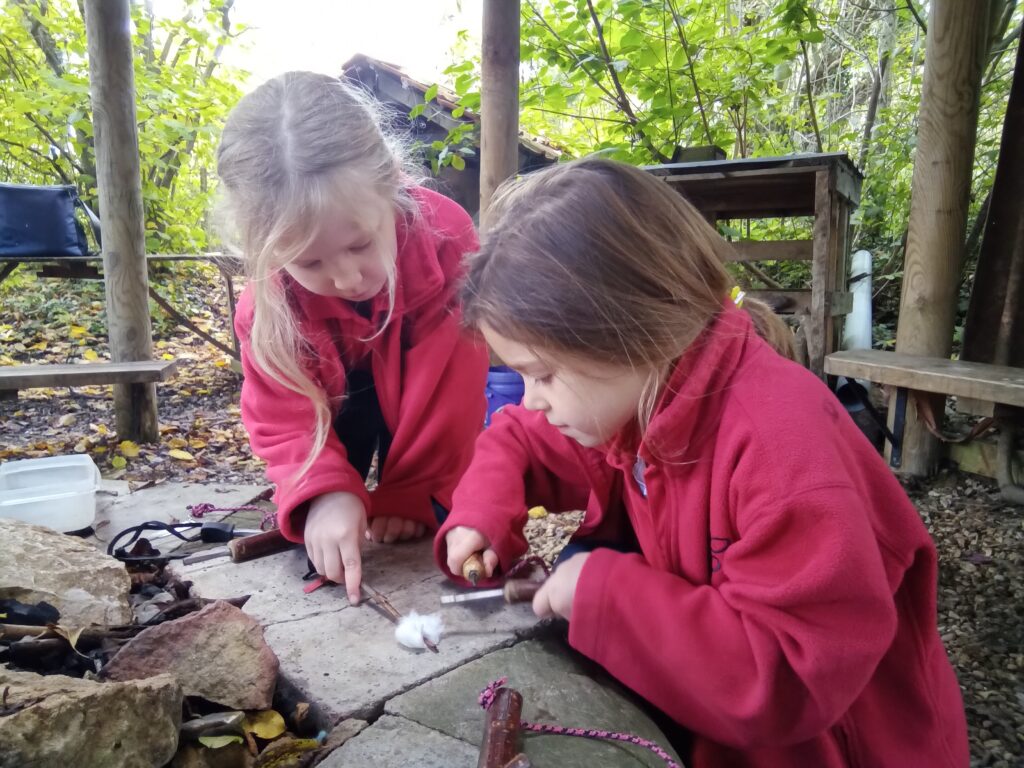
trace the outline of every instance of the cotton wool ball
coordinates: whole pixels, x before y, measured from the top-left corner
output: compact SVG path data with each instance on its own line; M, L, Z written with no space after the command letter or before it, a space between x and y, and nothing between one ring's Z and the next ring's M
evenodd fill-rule
M440 639L443 629L443 623L440 613L421 615L413 611L401 619L395 631L395 637L399 644L406 647L416 649L426 649L424 638L436 645Z

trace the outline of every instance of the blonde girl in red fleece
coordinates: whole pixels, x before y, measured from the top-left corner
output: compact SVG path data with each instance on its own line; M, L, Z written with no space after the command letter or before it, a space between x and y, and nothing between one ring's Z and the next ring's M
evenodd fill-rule
M434 542L438 562L454 579L467 555L482 550L489 577L506 570L526 550L523 529L529 506L587 510L574 547L585 549L562 561L533 601L536 614L568 619L568 641L654 705L685 733L687 766L967 766L966 726L960 690L936 628L936 552L927 532L901 487L828 389L810 373L780 354L786 329L760 304L730 300L732 283L722 265L730 247L684 199L663 182L633 167L595 158L540 171L504 188L481 252L470 260L463 298L465 320L480 329L494 350L527 380L523 406L505 409L479 438L473 460L455 494L453 509Z
M416 538L435 528L450 506L453 487L467 464L485 413L486 350L461 335L456 290L462 256L478 246L471 219L456 203L417 185L407 171L400 147L382 131L375 103L356 88L326 75L292 71L271 80L243 98L228 117L218 152L218 167L228 215L246 265L248 283L239 303L236 328L242 343L242 415L255 453L267 461L269 478L276 483L280 527L287 538L303 542L318 572L346 586L350 601L358 602L361 577L361 544L365 538L386 542ZM368 493L364 481L376 455L378 486Z

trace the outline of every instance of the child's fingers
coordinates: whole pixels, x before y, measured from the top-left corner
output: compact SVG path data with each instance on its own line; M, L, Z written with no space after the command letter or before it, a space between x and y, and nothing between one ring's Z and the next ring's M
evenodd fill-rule
M550 600L551 588L551 583L548 582L536 593L532 602L532 607L535 615L541 618L545 618L555 615Z
M383 543L392 543L401 537L405 526L406 521L401 518L395 517L387 518L382 537Z
M340 553L338 549L333 547L325 547L321 552L320 564L314 560L318 572L333 582L338 583L343 583L344 579L344 570Z
M368 527L368 538L373 541L379 543L383 541L388 519L386 518L379 517L371 520Z
M360 601L361 571L361 555L359 547L359 536L347 538L341 542L340 554L342 561L343 573L343 581L350 603L357 606ZM340 584L342 580L337 580Z
M482 557L485 569L485 573L488 578L492 577L499 564L499 559L497 553L492 549L489 548L484 551Z

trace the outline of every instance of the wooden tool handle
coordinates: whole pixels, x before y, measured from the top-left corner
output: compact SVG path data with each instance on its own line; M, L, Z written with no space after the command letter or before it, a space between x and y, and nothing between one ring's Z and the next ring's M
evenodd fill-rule
M293 544L285 538L278 528L262 533L234 539L227 544L232 562L241 562L269 555L289 548Z
M509 603L526 602L532 600L535 595L544 583L529 579L509 579L504 586L504 594L505 600Z
M480 553L474 553L465 560L462 566L462 576L476 586L479 579L486 575L485 567Z

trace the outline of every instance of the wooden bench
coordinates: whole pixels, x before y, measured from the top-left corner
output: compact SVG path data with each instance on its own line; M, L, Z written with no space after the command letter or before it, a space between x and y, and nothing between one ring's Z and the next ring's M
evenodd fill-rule
M976 415L989 416L1012 423L1019 423L1024 412L1024 368L1020 368L911 355L881 350L849 350L829 354L825 361L825 371L831 375L866 380L895 387L897 391L892 431L895 438L890 456L890 465L898 469L902 460L902 440L909 394L914 391L958 396L958 410Z
M8 399L17 396L17 392L22 389L95 385L148 383L165 381L176 371L177 361L156 360L150 361L85 363L81 364L53 364L0 366L0 398Z

